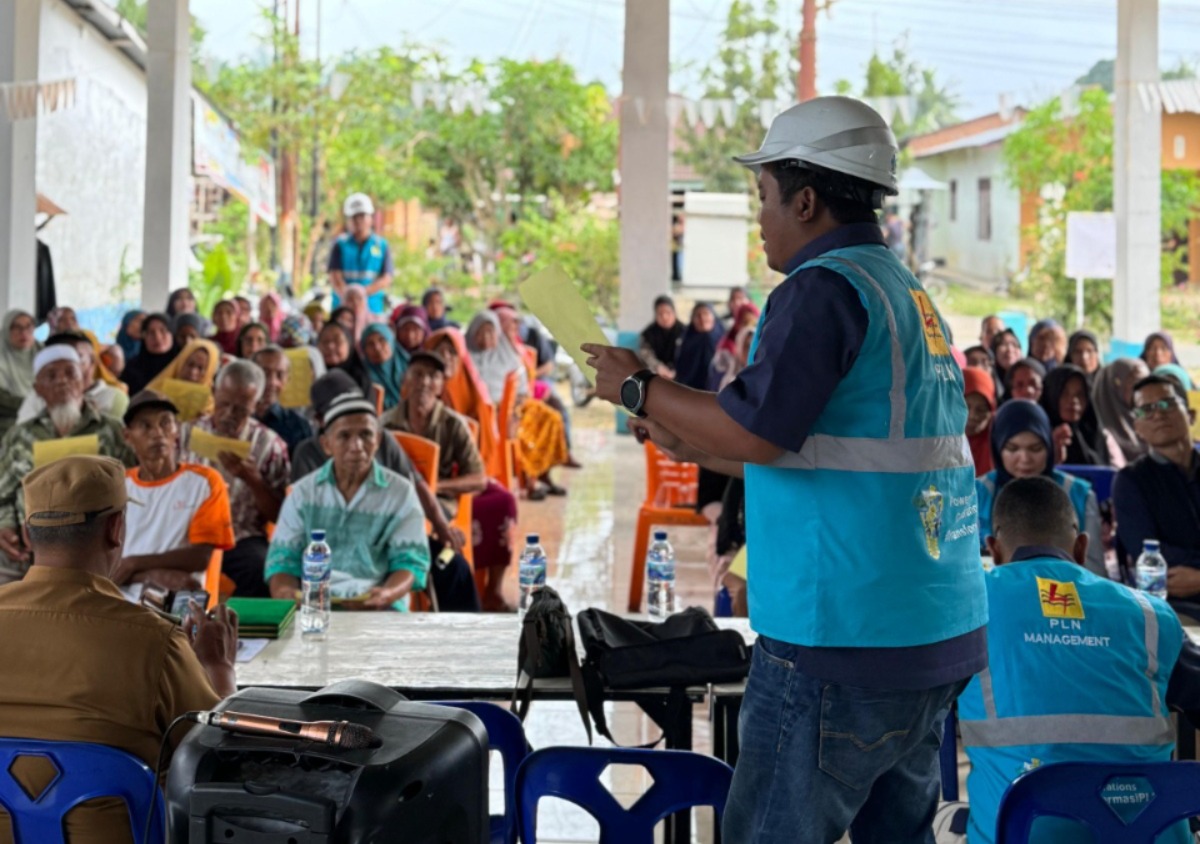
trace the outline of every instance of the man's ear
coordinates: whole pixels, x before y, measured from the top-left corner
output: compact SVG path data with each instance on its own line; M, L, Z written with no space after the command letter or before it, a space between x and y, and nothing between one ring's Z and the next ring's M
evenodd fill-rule
M319 436L319 442L324 456L331 458L333 456L327 433L321 433Z
M819 216L821 208L821 202L815 190L811 187L805 187L798 191L792 199L791 207L798 220L803 223L811 223Z
M1090 539L1086 532L1080 532L1077 536L1072 551L1072 555L1075 562L1081 566L1086 566L1087 554Z
M1002 557L1003 551L995 536L990 535L985 538L985 543L989 553L997 566L1003 562Z
M122 511L106 516L105 533L105 538L107 546L119 548L123 547L125 535L125 512Z

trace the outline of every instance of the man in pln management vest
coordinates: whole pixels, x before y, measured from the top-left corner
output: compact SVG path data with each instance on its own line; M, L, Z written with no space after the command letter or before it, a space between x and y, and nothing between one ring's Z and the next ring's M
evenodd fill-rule
M330 253L328 271L333 293L333 308L338 307L348 284L362 286L367 297L369 310L375 314L383 314L386 306L386 291L391 287L394 271L392 255L386 241L372 231L374 208L371 198L361 193L354 193L346 199L343 209L347 231L336 240Z
M885 195L896 194L896 141L885 121L864 102L825 96L794 106L775 118L759 151L736 159L756 172L761 208L758 219L768 264L787 276L766 300L747 368L719 394L699 391L653 376L631 351L589 345L599 395L642 417L632 428L675 456L745 480L750 620L758 638L741 713L740 754L724 820L725 839L743 844L829 844L849 830L856 842L929 842L939 793L938 751L947 711L970 677L987 666L986 595L979 553L973 464L966 438L962 374L951 355L949 332L926 292L884 243L877 216Z
M993 509L993 535L986 539L998 567L987 575L990 667L973 680L959 701L959 723L971 770L968 780L970 804L967 838L972 844L993 843L998 809L1006 788L1021 774L1045 764L1064 762L1169 762L1175 744L1169 709L1200 710L1200 650L1184 635L1178 618L1166 602L1093 574L1084 567L1089 535L1080 531L1076 511L1067 494L1053 480L1037 477L1012 481L1000 492ZM1133 778L1113 778L1101 795L1118 815L1131 819L1153 799L1153 792ZM1088 844L1093 835L1070 820L1049 817L1036 819L1030 840L1036 844ZM1191 841L1185 821L1158 838L1160 843Z

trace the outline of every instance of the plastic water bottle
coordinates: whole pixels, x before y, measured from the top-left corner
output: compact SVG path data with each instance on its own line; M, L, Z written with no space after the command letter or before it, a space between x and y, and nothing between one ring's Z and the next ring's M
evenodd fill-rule
M662 621L675 612L675 558L673 549L669 542L665 531L656 531L648 551L646 563L646 578L648 586L647 606L649 619L653 621Z
M300 620L301 633L307 636L323 636L328 629L330 617L331 599L329 587L331 568L331 548L325 543L326 531L314 529L311 533L311 540L304 553L303 560L302 601Z
M527 539L527 544L521 555L519 562L519 613L523 616L531 604L533 593L539 590L545 585L546 577L546 552L540 544L540 538L538 534L528 534Z
M1167 599L1167 563L1160 551L1160 544L1158 540L1148 539L1144 541L1144 549L1136 564L1136 576L1138 589L1147 593L1163 599Z

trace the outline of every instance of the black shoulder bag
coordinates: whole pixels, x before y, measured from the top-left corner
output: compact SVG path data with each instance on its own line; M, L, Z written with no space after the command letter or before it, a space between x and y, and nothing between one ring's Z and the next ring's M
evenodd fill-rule
M512 711L524 722L532 700L533 679L570 676L572 689L591 744L592 732L587 716L587 705L571 616L564 603L555 590L546 585L531 596L530 604L522 621L518 655L518 671L511 704Z

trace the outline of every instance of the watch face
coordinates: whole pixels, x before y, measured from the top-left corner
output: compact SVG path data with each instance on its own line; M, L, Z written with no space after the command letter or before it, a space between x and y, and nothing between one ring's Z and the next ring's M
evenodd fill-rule
M637 407L641 397L641 392L640 385L636 380L628 379L622 383L620 396L623 406L627 409L632 410Z

